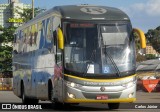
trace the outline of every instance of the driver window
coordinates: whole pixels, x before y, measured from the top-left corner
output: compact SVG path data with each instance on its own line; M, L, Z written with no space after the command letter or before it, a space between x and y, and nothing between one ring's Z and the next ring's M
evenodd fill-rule
M74 28L76 29L71 29L70 36L70 43L68 44L80 47L84 46L83 45L83 30L78 28Z

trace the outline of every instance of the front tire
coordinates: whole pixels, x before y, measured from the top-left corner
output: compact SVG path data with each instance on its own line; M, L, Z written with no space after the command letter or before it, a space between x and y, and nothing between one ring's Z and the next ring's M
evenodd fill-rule
M120 103L108 103L108 106L110 110L117 109L119 108Z

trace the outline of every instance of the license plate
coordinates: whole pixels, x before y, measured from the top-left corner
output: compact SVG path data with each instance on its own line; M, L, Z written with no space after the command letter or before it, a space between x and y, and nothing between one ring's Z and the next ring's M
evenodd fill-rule
M97 95L96 99L99 100L107 100L108 98L108 96L106 95Z

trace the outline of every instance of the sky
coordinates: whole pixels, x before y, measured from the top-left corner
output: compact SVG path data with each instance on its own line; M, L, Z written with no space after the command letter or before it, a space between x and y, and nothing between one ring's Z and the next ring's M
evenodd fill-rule
M55 6L64 5L74 5L85 4L100 5L114 7L118 8L124 11L130 17L132 24L133 27L135 28L139 28L145 32L146 32L150 29L154 29L159 26L160 26L160 0L34 0L34 3L35 7L46 8L44 9L49 9ZM20 2L28 4L31 4L32 2L32 0L20 0ZM8 1L9 0L0 0L0 3L4 3Z

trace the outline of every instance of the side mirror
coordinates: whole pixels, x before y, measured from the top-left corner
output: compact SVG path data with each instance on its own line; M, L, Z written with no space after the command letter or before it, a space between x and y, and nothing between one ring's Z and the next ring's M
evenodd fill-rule
M58 42L58 48L60 49L64 49L64 39L62 31L59 27L57 32Z
M143 31L139 29L135 28L134 27L133 32L137 33L140 38L141 48L146 48L146 38Z

